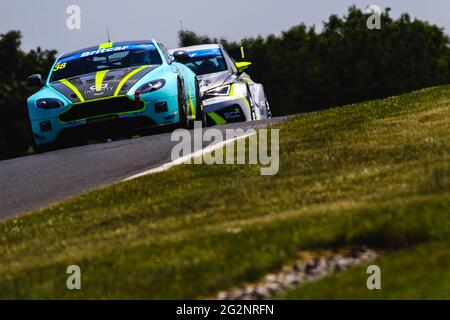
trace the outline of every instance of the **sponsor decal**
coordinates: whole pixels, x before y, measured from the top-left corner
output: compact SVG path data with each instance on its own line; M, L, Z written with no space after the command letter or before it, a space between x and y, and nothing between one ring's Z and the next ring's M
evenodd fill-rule
M87 119L87 123L89 124L93 124L98 123L111 121L119 119L119 116L115 114L111 115L107 115L93 118Z
M236 111L226 112L224 114L225 119L229 120L240 119L242 115L241 114L241 110L239 109L234 110Z
M196 57L211 56L221 56L221 52L219 48L215 49L208 49L195 51L189 52L189 56L192 58Z
M96 85L91 86L89 89L90 90L83 91L84 95L93 94L96 96L102 95L106 92L111 91L114 89L111 87L106 83L105 83L98 86Z
M99 50L85 52L80 55L80 58L106 53L110 52L121 51L127 50L130 47L128 46L117 46L119 47L114 47L102 49L97 49Z
M128 50L150 49L156 48L154 44L134 44L136 45L116 46L115 46L108 48L99 49L91 51L88 51L72 55L58 60L58 63L68 62L74 60L91 56L93 56L105 53L112 52L116 52Z

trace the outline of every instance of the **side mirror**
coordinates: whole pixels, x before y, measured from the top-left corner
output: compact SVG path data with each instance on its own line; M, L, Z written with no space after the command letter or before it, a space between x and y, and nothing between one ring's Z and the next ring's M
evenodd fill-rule
M187 51L179 50L173 53L174 60L177 62L178 62L182 63L187 61L190 60L190 57L188 52Z
M33 75L32 75L27 78L27 82L28 86L33 87L42 86L43 84L43 80L41 75L39 74L35 74Z
M249 68L249 66L253 63L249 62L236 62L236 64L235 64L237 68L239 73L243 73L245 70Z

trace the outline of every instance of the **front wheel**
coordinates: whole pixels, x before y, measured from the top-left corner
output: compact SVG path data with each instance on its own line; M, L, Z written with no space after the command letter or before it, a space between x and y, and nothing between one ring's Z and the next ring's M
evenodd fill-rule
M28 122L30 131L32 146L34 155L35 154L39 154L51 151L56 150L58 147L55 142L53 143L40 144L36 144L36 142L34 138L34 133L32 129L31 121Z
M187 114L187 103L184 90L183 89L180 81L178 81L178 102L179 122L179 126L182 128L189 129L189 120Z
M207 115L203 108L202 100L200 96L200 90L198 81L197 79L195 83L196 85L196 90L195 94L196 96L196 120L201 121L203 127L207 127L208 125Z
M50 143L42 145L36 145L34 142L33 145L34 154L39 154L48 152L56 150L60 147L55 143Z

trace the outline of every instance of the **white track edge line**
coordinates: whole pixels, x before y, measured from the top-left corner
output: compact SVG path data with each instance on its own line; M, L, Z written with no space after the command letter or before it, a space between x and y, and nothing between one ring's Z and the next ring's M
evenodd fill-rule
M140 177L160 172L167 170L175 166L182 164L187 161L200 156L204 154L210 153L215 150L222 148L226 145L241 139L245 139L255 134L255 132L236 137L232 139L226 140L216 144L210 145L207 147L179 158L173 161L164 164L160 166L131 176L122 180L123 182L133 180Z

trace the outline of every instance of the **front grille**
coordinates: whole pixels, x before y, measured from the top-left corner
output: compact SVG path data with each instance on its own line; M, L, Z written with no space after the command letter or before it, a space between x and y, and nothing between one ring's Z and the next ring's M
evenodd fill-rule
M96 117L104 115L139 111L144 108L144 104L142 101L138 101L132 100L126 97L118 97L114 98L74 104L71 109L59 115L59 119L64 122L67 122Z
M59 133L57 138L59 143L82 142L87 140L98 139L115 138L124 137L144 129L157 125L153 120L145 116L139 116L135 117L132 117L117 119L105 122L101 122L92 124L85 124L64 129Z

